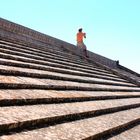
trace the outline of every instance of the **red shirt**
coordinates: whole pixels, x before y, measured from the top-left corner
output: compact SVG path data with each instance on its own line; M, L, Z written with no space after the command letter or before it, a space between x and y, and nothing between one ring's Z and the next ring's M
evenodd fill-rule
M83 36L84 38L86 34L81 32L77 33L77 42L83 42Z

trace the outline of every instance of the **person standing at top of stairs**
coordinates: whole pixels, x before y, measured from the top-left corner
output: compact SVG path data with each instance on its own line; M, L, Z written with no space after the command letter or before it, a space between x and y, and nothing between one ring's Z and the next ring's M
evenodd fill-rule
M84 54L87 58L88 57L87 52L87 50L86 46L83 41L83 38L86 38L86 33L84 33L83 34L82 29L81 27L78 31L77 36L76 34L77 43L77 47L81 47L79 48L83 49Z

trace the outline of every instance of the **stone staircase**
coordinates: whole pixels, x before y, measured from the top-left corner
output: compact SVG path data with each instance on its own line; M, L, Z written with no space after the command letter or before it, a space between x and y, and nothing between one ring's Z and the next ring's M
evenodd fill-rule
M87 140L119 139L130 139L139 140L140 136L139 130L140 118L140 87L135 81L128 78L121 73L121 71L110 68L96 62L91 59L87 59L80 55L75 55L75 53L63 47L58 47L54 45L46 44L43 45L39 44L34 44L24 41L19 42L11 38L4 38L0 32L0 113L0 140L82 140L80 139Z
M104 69L98 66L94 62L93 64L84 58L80 58L80 57L64 51L62 49L55 47L50 47L46 46L46 48L39 46L39 47L22 45L20 44L2 40L0 40L0 89L0 106L1 104L0 113L0 140L18 139L23 140L29 139L32 140L49 140L66 139L70 140L85 139L104 139L121 137L122 132L126 132L132 130L129 128L137 127L140 123L140 87L114 74L110 71ZM140 136L137 130L135 137L139 137Z

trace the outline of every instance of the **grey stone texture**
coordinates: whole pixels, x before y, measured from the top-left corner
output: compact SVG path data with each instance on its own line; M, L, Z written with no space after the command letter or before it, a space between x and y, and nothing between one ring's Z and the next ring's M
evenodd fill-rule
M89 58L84 57L81 50L74 45L50 36L38 32L33 30L0 18L0 140L82 140L89 140L120 139L127 140L131 139L138 140L140 136L139 130L140 118L140 75L120 65L114 61L94 53L88 51Z

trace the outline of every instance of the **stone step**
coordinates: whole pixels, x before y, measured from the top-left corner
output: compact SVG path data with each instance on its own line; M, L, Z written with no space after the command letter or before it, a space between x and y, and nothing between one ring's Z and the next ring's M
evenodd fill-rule
M0 55L1 53L0 57L2 55L8 55L17 57L22 58L24 58L32 60L37 60L41 62L41 61L44 62L49 62L56 63L64 65L69 65L69 66L81 68L88 69L101 72L104 73L110 73L108 74L112 73L106 70L102 70L102 68L98 68L90 65L91 66L79 64L73 62L69 62L62 60L55 58L57 59L52 58L48 58L47 56L47 58L33 55L23 53L11 51L3 49L0 49Z
M133 123L140 122L140 99L133 100L131 99L119 99L121 100L111 101L100 101L77 103L58 104L44 105L24 106L4 107L0 107L0 130L2 136L8 132L17 131L25 129L29 129L31 128L36 130L29 131L25 130L25 134L32 135L32 138L38 138L33 133L40 135L39 133L45 134L49 139L63 139L76 139L80 139L89 138L87 139L100 138L106 136L106 135L114 132L119 129L123 128ZM39 127L45 127L43 128L37 129L37 125ZM19 136L23 136L22 133L19 133ZM9 135L14 136L18 134ZM45 129L45 133L44 132L42 129ZM50 127L49 125L55 125Z
M43 42L30 38L33 42L31 43L19 41L21 44L15 41L20 39L17 34L18 39L11 39L14 43L0 41L0 104L0 139L20 139L20 137L15 137L16 133L23 137L23 139L65 139L103 139L110 138L113 136L122 132L128 128L132 128L136 125L140 124L140 87L136 80L120 73L114 69L110 68L92 60L85 58L79 54L75 56L74 52L69 52L69 50L63 51L63 46L59 47L55 46L47 45ZM7 36L9 41L12 36L12 33L6 31L6 35L3 34L3 28L1 34L3 38ZM22 133L27 134L25 138Z
M98 66L95 62L93 65L93 61L91 64L91 62L89 63L89 61L85 61L83 59L81 60L84 61L83 65L84 64L85 66L85 62L86 62L89 66L90 63L90 66L94 66L95 68L95 66L99 68L100 68L99 71L101 68L101 67L98 63ZM104 68L101 70L104 71L105 70L106 72L106 69ZM74 60L74 62L78 61L76 60L78 59ZM67 59L68 59L67 55L66 58ZM28 46L28 48L29 48L29 47ZM53 51L53 53L54 53L54 52ZM60 56L59 55L59 57L60 57ZM71 58L70 57L70 59L71 59ZM81 63L81 62L80 61L80 63ZM109 70L107 70L107 71L108 71ZM88 62L88 63L87 63L87 62Z
M34 56L38 56L48 58L54 59L62 61L64 61L68 62L82 65L90 67L98 68L100 68L96 66L92 64L92 65L86 62L83 63L83 59L82 61L78 59L74 59L74 61L71 57L71 59L68 59L68 57L65 57L61 55L55 54L54 52L52 53L47 52L49 51L45 52L41 51L43 52L38 51L40 52L34 50L30 50L30 47L29 50L25 50L25 48L22 48L24 49L14 47L7 45L0 44L1 48L1 50L0 48L1 52L8 52L9 49L10 52L9 53L13 52L14 53L21 54L21 53L23 54L29 54ZM22 52L20 53L18 52Z
M104 82L88 83L79 82L69 81L60 80L37 78L24 77L18 76L17 77L13 76L5 76L1 75L0 78L0 88L3 89L7 88L11 88L20 89L18 88L25 89L25 88L32 89L46 89L53 90L51 89L64 90L76 90L93 91L134 91L132 92L136 91L138 92L140 91L140 87L127 86L119 85L111 83Z
M128 131L125 131L115 136L113 136L110 138L108 139L111 140L140 140L140 122L139 124L132 128L127 130Z
M24 89L26 90L21 90L17 89L19 90L1 90L0 93L0 106L20 105L25 105L30 104L28 105L39 104L45 104L60 103L79 102L90 101L115 99L132 98L140 98L140 93L138 92L114 92L116 93L110 92L96 92L98 91L92 92L85 92L87 93L80 91L57 91L53 90L49 91L45 90L30 90Z
M46 71L40 70L36 70L24 68L23 70L23 68L19 68L10 66L5 66L1 65L0 71L1 75L14 76L30 77L35 78L39 78L50 79L59 80L70 81L86 83L90 83L94 84L92 83L99 84L108 84L112 85L113 84L121 86L129 86L134 87L132 86L136 87L136 85L122 81L116 81L119 79L111 78L105 79L99 78L101 79L97 78L90 77L84 76L79 76L75 75L63 74L55 72Z
M81 120L71 122L67 122L60 124L51 126L47 126L47 125L41 128L41 126L39 129L35 128L36 129L25 130L21 132L13 133L14 134L11 133L7 135L1 135L0 140L30 140L57 140L62 140L60 139L67 140L82 140L80 139L87 140L104 140L111 136L115 133L117 133L121 131L125 131L127 128L131 128L137 124L135 123L140 124L139 111L138 109L125 110L125 111L118 112L107 115L100 116ZM126 136L125 136L121 138L125 140L130 138L130 140L136 139L134 140L139 140L139 126L137 126L130 130L133 130ZM117 140L116 136L111 139L113 140ZM135 131L136 133L138 135L135 135ZM130 115L128 114L132 114L132 116ZM119 140L121 140L121 139L117 139Z
M29 63L20 62L16 61L1 59L0 64L1 70L1 74L3 73L4 75L4 73L3 69L10 70L16 70L20 71L27 70L29 73L29 70L32 74L32 72L36 72L36 70L38 74L40 72L44 73L44 72L46 73L52 71L50 72L54 72L58 73L58 75L62 73L63 74L78 76L83 77L83 76L97 79L97 78L100 79L111 80L121 82L129 83L129 82L123 79L117 78L119 77L114 77L107 75L103 75L98 73L92 74L87 73L78 71L59 68L55 68L48 66L37 65L33 65Z
M13 46L13 47L26 49L29 50L34 50L38 51L42 52L40 51L45 52L47 52L49 49L49 52L52 52L50 53L55 52L57 54L61 54L63 56L73 56L73 55L69 53L69 54L61 49L61 47L56 47L55 45L51 46L53 45L43 44L38 44L36 45L35 43L31 44L33 43L24 42L20 43L22 42L18 43L20 42L16 42L12 40L13 41L7 40L4 41L3 38L1 41L0 39L0 44ZM78 58L80 57L74 56Z
M60 56L58 57L61 58L70 58L70 60L73 60L77 62L77 61L81 63L81 61L84 65L85 63L89 64L85 59L78 57L80 56L72 55L69 51L69 54L67 51L67 53L63 51L60 51L60 48L56 50L54 46L53 48L51 45L51 50L47 44L45 48L41 46L37 46L33 45L35 46L20 45L16 44L17 43L4 42L0 40L0 44L4 47L4 45L7 46L7 45L13 48L19 49L21 50L22 48L25 52L25 49L31 51L31 52L35 52L40 54L49 55L56 57Z
M72 59L68 59L68 55L67 57L65 56L60 55L62 54L49 53L48 51L46 52L40 52L25 50L25 47L24 49L12 48L10 47L12 46L2 45L0 43L1 49L0 48L1 52L5 52L10 53L11 51L11 53L20 55L21 53L21 55L25 54L29 54L35 56L45 57L46 59L46 57L51 58L55 58L57 60L66 61L72 63L74 63L82 65L89 66L93 67L93 66L98 68L97 66L93 65L90 64L86 62L86 63L81 62L83 61L79 61L79 59L74 59L73 61L73 58L69 57Z
M90 59L90 61L86 59L83 59L83 56L82 59L80 55L79 58L81 58L81 59L84 63L87 62L88 62L89 65L89 62L92 66L94 63L94 67L95 65L101 68L101 66L103 70L111 71L111 74L113 72L114 74L114 72L100 64L92 61ZM126 77L123 79L128 79ZM69 51L68 54L70 53ZM115 74L116 76L116 71ZM35 45L35 44L34 43L34 45ZM28 47L29 47L29 46L28 45ZM37 47L38 49L38 46ZM46 47L45 48L46 50ZM63 49L62 48L62 50L63 50ZM53 52L53 51L52 50L52 52ZM67 58L67 55L66 56ZM75 56L75 55L74 54L74 56ZM77 62L77 59L76 60ZM85 60L87 61L84 61ZM118 73L117 74L118 76ZM120 75L119 76L120 78ZM121 75L121 77L122 77L122 76ZM131 80L130 79L130 81L131 81ZM134 81L134 83L135 83L135 82Z
M0 89L29 89L33 90L35 89L54 90L62 90L63 92L63 90L67 91L65 90L81 91L106 91L113 92L111 91L116 92L140 92L139 88L120 88L110 87L112 88L107 87L103 88L104 87L89 87L83 86L85 87L79 86L81 87L77 86L57 85L53 85L49 84L49 85L44 84L46 85L32 84L26 84L10 83L0 83Z
M24 99L28 98L32 99L37 98L50 98L48 97L53 98L70 98L75 97L73 98L82 97L103 97L120 96L124 96L122 97L131 96L139 96L140 94L139 92L115 92L93 91L86 91L88 92L82 91L65 91L49 90L33 90L23 89L19 90L21 89L16 90L9 89L5 90L0 90L0 99Z
M95 71L95 68L94 70L90 69L83 68L71 66L67 64L68 65L65 65L57 63L49 62L50 61L46 62L48 61L42 61L31 59L24 57L17 56L13 55L8 55L4 53L0 53L0 58L10 60L8 59L13 60L23 62L29 63L42 65L45 66L47 66L45 65L55 67L59 68L57 67L61 68L75 70L79 70L83 72L91 73L96 74L94 73L99 74L106 75L114 77L118 77L118 76L114 74L110 74L105 72L101 72L103 73Z
M60 67L62 66L63 68L56 67L45 65L38 64L27 62L18 61L14 60L6 59L1 58L0 61L1 59L0 63L1 67L6 66L4 67L8 66L7 67L11 66L19 68L25 68L38 70L42 70L56 72L66 74L81 76L86 76L96 78L109 80L112 79L116 81L124 82L129 83L128 81L121 78L115 75L111 75L106 73L102 73L95 71L90 71L90 74L89 71L82 69L74 67L73 68L71 67L67 67L66 65L66 68L61 65ZM50 64L48 65L52 65L54 64Z
M0 44L3 44L12 46L17 48L21 48L25 49L26 48L28 50L32 50L37 51L44 52L44 53L49 51L51 53L55 52L53 53L68 57L72 57L72 56L76 59L78 58L79 60L79 58L83 61L87 62L88 61L84 59L79 57L80 56L75 55L75 54L73 55L72 53L65 51L64 50L62 47L56 47L54 44L53 46L48 44L38 44L32 43L34 44L27 42L21 42L23 43L16 42L12 40L5 40L4 42L3 38L1 41L0 39Z
M96 65L100 67L103 67L101 68L109 71L110 71L116 75L120 76L118 77L122 77L122 78L127 80L130 81L130 82L135 84L139 86L140 83L135 80L136 79L129 78L129 77L119 73L113 70L113 71L110 69L109 69L106 67L100 64L98 64L95 62ZM87 61L93 64L93 61L89 61L89 60Z

